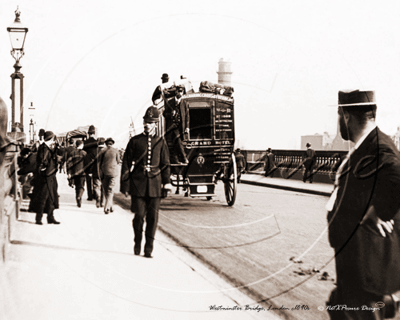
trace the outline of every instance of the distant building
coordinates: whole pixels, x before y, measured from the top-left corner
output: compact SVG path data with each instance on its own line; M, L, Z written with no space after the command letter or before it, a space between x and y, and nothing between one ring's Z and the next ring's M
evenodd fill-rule
M398 150L400 150L400 127L397 127L397 132L392 136L391 137Z
M315 150L332 150L332 145L333 139L331 135L327 132L322 133L324 134L319 134L317 133L313 135L309 135L301 136L301 149L305 150L307 145L305 144L310 143L312 148Z

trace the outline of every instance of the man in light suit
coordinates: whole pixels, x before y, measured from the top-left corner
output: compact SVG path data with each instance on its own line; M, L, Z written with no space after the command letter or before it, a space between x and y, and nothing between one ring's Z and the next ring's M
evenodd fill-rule
M339 92L339 125L342 138L351 141L355 144L337 171L334 191L327 204L329 229L329 241L335 251L337 286L332 292L327 307L331 319L383 319L395 311L395 298L392 294L400 289L400 218L398 213L400 208L400 155L390 137L380 131L375 122L377 108L373 91L362 91L356 90L349 92ZM339 310L334 308L338 305L347 306ZM371 308L379 308L373 312ZM383 308L381 302L386 304Z
M116 178L118 174L120 159L120 155L118 150L112 147L115 142L112 138L108 138L105 143L106 143L107 147L104 151L100 153L99 159L102 177L101 180L103 188L105 200L104 213L107 214L110 212L113 212L113 197L114 187L116 183Z
M160 205L160 200L163 194L163 189L170 191L172 187L170 184L170 170L169 153L165 138L156 136L156 126L159 119L159 110L155 107L151 106L147 110L144 117L144 132L131 138L126 148L122 162L120 191L127 196L130 192L131 198L131 211L135 213L133 221L134 239L134 254L139 255L141 250L141 246L144 218L146 221L144 256L148 258L152 257L154 237L156 232L158 220L158 213Z

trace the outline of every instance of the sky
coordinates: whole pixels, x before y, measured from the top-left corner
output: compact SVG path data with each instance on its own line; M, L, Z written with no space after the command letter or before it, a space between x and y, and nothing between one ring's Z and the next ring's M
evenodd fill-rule
M147 107L151 105L151 96L163 73L168 73L172 81L186 75L197 91L201 81L217 82L218 61L222 58L231 62L235 104L236 147L247 149L300 149L300 136L326 132L336 134L338 90L356 89L376 91L378 107L377 123L385 133L394 134L400 125L400 111L397 98L400 86L400 21L399 17L400 1L332 1L328 0L280 1L251 0L245 1L188 1L68 0L0 0L0 95L10 107L11 77L14 61L10 54L11 46L6 28L13 23L17 6L21 12L21 22L29 28L25 44L25 56L20 60L24 77L24 124L26 133L31 117L35 121L37 130L43 128L59 133L92 124L99 128L98 136L113 137L118 147L125 147L128 140L130 122L134 123L137 133L142 130L142 117ZM28 110L32 101L35 111Z

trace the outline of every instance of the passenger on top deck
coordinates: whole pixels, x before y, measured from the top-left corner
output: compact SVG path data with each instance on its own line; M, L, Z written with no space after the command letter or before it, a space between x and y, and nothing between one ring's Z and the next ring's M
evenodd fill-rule
M152 96L152 101L154 105L158 105L163 99L164 98L170 98L174 96L175 94L175 87L169 82L169 78L168 74L164 73L161 78L162 80L162 84L157 86Z

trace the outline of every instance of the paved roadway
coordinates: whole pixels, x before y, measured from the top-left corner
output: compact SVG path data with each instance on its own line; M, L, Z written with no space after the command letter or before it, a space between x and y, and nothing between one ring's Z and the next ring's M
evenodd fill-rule
M328 244L326 232L326 212L324 208L328 197L308 193L310 189L328 193L333 186L320 184L305 184L300 181L285 181L265 178L259 175L245 175L242 180L248 182L261 184L265 183L274 184L278 188L268 188L240 183L238 187L237 201L233 207L227 207L221 181L217 186L217 197L212 200L187 198L182 195L174 195L162 201L159 228L188 250L211 266L214 270L266 308L270 306L277 308L283 307L290 309L278 312L282 317L292 319L328 319L327 313L318 310L318 306L323 306L334 285L334 274L333 251ZM118 195L119 204L127 208L129 201ZM318 280L323 272L327 272L331 277L326 281ZM292 257L298 258L303 263L293 263ZM297 306L304 306L304 310L291 310ZM283 185L296 191L282 190ZM320 272L311 272L317 268Z
M159 231L153 259L147 259L142 256L134 256L132 252L132 233L131 224L132 214L116 205L112 214L104 215L101 208L96 209L94 202L84 201L81 209L77 207L74 200L74 191L66 185L66 175L59 175L60 209L55 212L55 218L61 221L61 225L47 225L45 220L42 226L34 224L34 214L21 211L18 221L11 219L11 243L6 246L6 261L4 265L0 264L0 320L50 320L91 319L95 320L156 319L277 319L271 311L245 310L247 305L253 309L260 305L216 274L195 257L175 244ZM229 307L236 310L222 310ZM215 310L210 310L210 306L215 306Z

